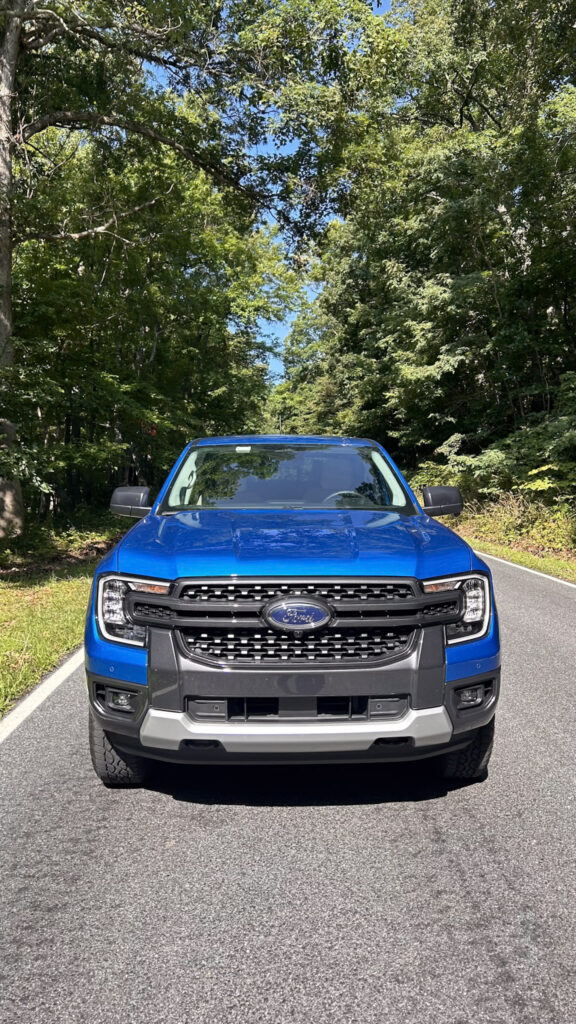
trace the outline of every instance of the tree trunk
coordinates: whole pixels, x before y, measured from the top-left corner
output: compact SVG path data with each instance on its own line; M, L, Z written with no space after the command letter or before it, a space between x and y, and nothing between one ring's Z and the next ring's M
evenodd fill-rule
M11 12L4 15L4 32L0 45L0 368L12 366L14 361L12 334L12 313L11 294L12 272L11 209L12 189L12 102L19 51L23 5L23 0L14 0ZM23 507L22 494L19 482L0 478L0 539L23 532ZM0 425L0 444L11 447L15 439L15 430L7 420L1 420Z
M0 478L0 540L19 535L23 529L23 498L20 484L18 480L6 480ZM0 419L0 447L11 448L15 441L15 428L10 422L4 419Z

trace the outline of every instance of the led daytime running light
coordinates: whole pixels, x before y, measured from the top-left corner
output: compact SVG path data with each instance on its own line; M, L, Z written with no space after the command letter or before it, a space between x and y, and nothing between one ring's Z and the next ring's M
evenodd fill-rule
M135 624L127 614L125 599L129 592L133 591L166 595L170 590L170 583L143 580L127 577L109 577L101 577L98 582L97 615L100 630L106 640L142 647L146 643L147 627Z
M130 582L129 589L141 592L166 595L170 592L170 584L161 584L146 582Z
M457 624L453 627L446 626L447 643L452 644L479 639L486 634L489 625L491 608L489 582L486 576L470 574L465 576L442 579L422 583L423 593L441 593L450 591L461 590L464 595L464 613L460 623L465 624L467 628L462 627L460 636L453 634ZM478 629L471 628L477 624Z

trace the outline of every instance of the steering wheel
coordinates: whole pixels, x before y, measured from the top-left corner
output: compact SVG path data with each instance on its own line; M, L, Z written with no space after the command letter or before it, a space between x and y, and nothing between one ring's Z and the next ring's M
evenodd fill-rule
M351 490L343 490L341 491L334 492L325 498L324 498L322 502L323 504L328 502L332 499L334 499L340 496L350 495L357 499L362 496L355 491Z

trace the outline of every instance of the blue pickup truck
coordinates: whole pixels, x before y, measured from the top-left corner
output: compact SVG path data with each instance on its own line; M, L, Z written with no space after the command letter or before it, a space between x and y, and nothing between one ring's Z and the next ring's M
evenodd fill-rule
M198 765L233 763L401 762L433 758L448 779L482 778L491 754L500 676L499 633L490 570L462 539L432 517L458 513L463 503L456 487L425 487L422 506L385 450L373 441L351 437L258 436L209 437L191 442L181 454L152 506L148 487L117 487L110 502L113 511L139 520L97 567L87 618L85 640L91 756L96 773L107 786L142 785L155 760Z

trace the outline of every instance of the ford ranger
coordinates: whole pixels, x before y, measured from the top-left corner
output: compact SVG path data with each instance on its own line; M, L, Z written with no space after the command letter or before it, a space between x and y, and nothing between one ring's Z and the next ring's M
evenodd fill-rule
M389 455L379 444L366 439L287 436L212 437L193 441L183 451L151 506L149 487L119 487L112 494L111 510L139 520L105 557L96 571L87 617L85 642L91 755L96 773L107 786L142 785L155 760L197 765L274 763L397 762L434 758L447 778L484 778L492 749L500 673L499 633L490 570L465 541L433 518L462 511L461 493L453 487L424 487L422 506Z

